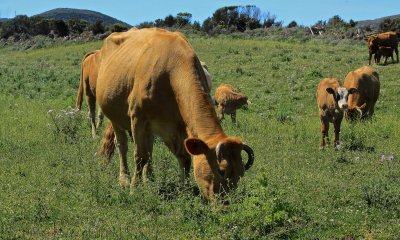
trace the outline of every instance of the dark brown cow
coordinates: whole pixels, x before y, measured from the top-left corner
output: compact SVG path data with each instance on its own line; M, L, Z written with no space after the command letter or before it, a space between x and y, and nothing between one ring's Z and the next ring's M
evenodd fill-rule
M329 137L328 133L329 129L329 122L333 123L334 127L334 146L337 150L340 144L339 142L340 126L344 115L343 111L348 108L348 96L353 94L357 92L357 88L349 88L341 87L338 79L334 78L323 78L319 84L317 90L317 102L319 110L319 114L321 125L321 135L320 148L323 149L329 141Z
M378 64L380 64L381 57L385 57L384 66L385 64L386 66L388 57L391 57L393 64L394 62L393 53L393 49L390 47L380 46L376 53L375 54L375 62Z
M99 73L96 92L97 100L103 112L111 122L104 134L101 149L101 154L107 152L107 147L114 139L110 131L114 130L120 157L120 185L125 186L130 185L132 190L141 181L145 181L152 176L151 158L155 135L158 135L179 160L182 181L186 182L189 176L191 161L189 155L193 156L194 177L204 198L211 201L216 193L223 193L236 187L239 180L253 163L253 152L249 146L243 143L241 139L227 136L224 132L217 117L207 90L207 81L204 71L196 54L182 34L159 29L141 29L130 33L124 42L110 52L106 60L102 61ZM135 170L131 181L127 161L127 153L128 149L126 131L132 130L134 138L134 148ZM242 163L241 150L246 151L249 157L247 163Z
M386 32L384 33L376 34L368 36L367 40L368 44L369 54L369 66L371 63L371 59L373 54L376 54L380 46L390 47L395 51L397 59L397 64L399 61L398 50L398 46L399 40L397 34L394 32Z
M364 66L354 71L349 72L346 77L344 81L344 87L349 88L354 88L358 89L357 93L350 96L348 102L349 105L346 114L347 119L351 120L360 119L366 119L372 116L374 112L374 107L379 97L380 87L379 75L374 68L368 66Z
M236 110L244 106L248 106L248 97L234 88L232 85L228 84L221 84L216 90L214 100L215 98L215 103L217 106L217 110L218 116L221 122L224 118L224 112L225 114L229 114L231 115L231 119L233 123L236 123Z

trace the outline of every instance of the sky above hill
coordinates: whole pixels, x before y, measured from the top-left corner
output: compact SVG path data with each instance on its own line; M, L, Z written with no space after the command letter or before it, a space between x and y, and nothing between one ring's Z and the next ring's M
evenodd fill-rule
M241 0L114 0L35 0L0 0L0 18L12 18L16 15L26 15L31 16L37 14L56 8L69 8L86 9L100 12L132 25L136 25L146 21L153 21L158 18L164 18L170 14L174 16L180 12L188 12L192 14L192 22L197 21L201 23L208 17L212 16L216 9L226 6L239 5L255 5L262 11L276 16L276 21L283 21L285 26L293 20L302 25L311 25L320 20L327 20L335 15L339 15L343 19L347 21L351 19L356 20L369 20L387 16L400 14L400 0L287 0L255 0L251 1Z

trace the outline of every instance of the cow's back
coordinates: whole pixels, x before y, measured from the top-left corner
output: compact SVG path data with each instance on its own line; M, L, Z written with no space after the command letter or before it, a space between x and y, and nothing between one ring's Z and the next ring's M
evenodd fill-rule
M185 79L176 75L184 75L188 76L195 71L194 60L197 60L201 70L201 66L193 50L187 41L181 34L174 33L159 29L144 29L131 32L129 36L119 47L114 49L107 59L101 65L99 73L97 92L98 103L107 117L112 118L111 120L126 129L130 129L130 115L135 114L141 114L155 122L155 128L158 122L164 121L167 126L169 121L175 123L182 122L182 118L178 104L179 100L184 101L185 96L181 96L174 90L179 88L184 91L191 83L185 82ZM205 85L205 75L203 80ZM199 82L193 84L202 84Z
M371 47L385 46L395 48L397 48L399 40L396 33L394 32L384 32L386 33L381 33L376 35L370 36L368 39L368 45L371 49Z

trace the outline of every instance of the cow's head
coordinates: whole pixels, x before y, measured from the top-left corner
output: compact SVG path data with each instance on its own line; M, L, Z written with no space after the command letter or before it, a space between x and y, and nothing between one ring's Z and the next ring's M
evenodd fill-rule
M244 96L238 99L239 106L245 109L247 109L247 108L250 103L250 101L249 101L247 96L244 95Z
M254 154L252 149L237 138L232 138L228 137L221 140L214 147L210 147L203 141L197 138L189 138L185 140L185 148L193 157L193 163L195 179L204 198L209 201L213 199L213 194L219 194L223 195L231 189L236 189L239 180L244 174L245 170L247 170L252 166L254 159ZM246 163L243 163L241 155L242 150L247 153L248 159Z
M371 54L375 54L378 51L379 45L377 41L378 37L376 36L370 36L367 41L368 43L368 47L369 51Z
M365 103L359 107L356 106L352 108L347 109L345 115L347 120L351 121L355 121L361 119L365 110L366 103Z
M348 107L348 96L357 92L359 91L356 88L352 88L348 89L344 87L338 87L336 92L333 88L329 87L325 89L328 93L333 95L335 102L336 107L341 110L346 110Z

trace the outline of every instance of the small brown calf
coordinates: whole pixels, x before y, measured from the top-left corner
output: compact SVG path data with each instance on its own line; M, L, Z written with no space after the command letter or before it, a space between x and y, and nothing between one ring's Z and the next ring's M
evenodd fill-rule
M236 110L244 106L247 106L249 102L248 98L245 94L241 93L232 86L233 85L227 84L222 84L216 89L215 94L215 103L217 106L217 112L218 118L219 118L221 122L224 118L224 112L225 114L229 114L231 115L231 119L233 123L236 123Z
M355 88L346 89L345 87L341 87L340 82L335 78L323 78L319 84L317 90L317 102L319 110L319 114L321 123L321 137L320 148L323 149L329 140L328 134L329 128L329 122L333 123L335 135L334 136L334 146L337 150L339 147L339 140L340 126L344 115L344 111L348 106L348 96L357 92L358 90Z
M380 46L376 52L374 57L377 64L380 64L380 61L381 57L385 57L384 66L385 64L386 66L388 57L391 57L393 63L394 63L394 59L393 55L394 49L390 47Z

